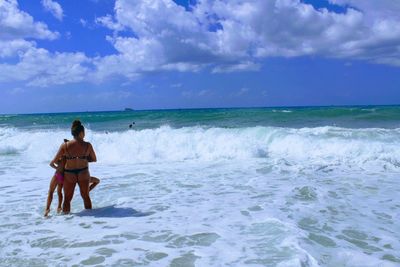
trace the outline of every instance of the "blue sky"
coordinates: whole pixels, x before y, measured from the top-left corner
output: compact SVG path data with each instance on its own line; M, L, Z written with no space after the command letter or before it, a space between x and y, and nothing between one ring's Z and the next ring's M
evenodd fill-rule
M118 110L128 107L139 109L270 106L400 104L400 4L390 0L319 0L264 0L248 1L140 0L29 1L0 0L0 113L24 113L103 110Z

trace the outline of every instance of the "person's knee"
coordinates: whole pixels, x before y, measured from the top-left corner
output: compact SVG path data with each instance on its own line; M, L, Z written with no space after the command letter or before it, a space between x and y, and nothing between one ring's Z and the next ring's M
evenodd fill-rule
M89 194L87 190L83 191L80 191L81 197L84 198L89 198Z
M64 197L64 201L66 202L70 202L71 201L73 196L69 194L65 194Z

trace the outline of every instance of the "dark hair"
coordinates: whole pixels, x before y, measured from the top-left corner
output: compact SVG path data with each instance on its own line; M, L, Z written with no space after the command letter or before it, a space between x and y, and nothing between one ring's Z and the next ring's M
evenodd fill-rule
M84 127L79 120L74 120L71 127L71 133L75 138L79 136L80 133L84 131Z

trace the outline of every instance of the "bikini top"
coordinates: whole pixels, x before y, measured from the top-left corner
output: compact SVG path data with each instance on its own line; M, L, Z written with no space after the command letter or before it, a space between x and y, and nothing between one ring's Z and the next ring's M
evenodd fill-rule
M81 159L84 160L89 160L89 155L86 155L88 151L89 147L89 144L87 144L87 147L85 152L83 156L70 156L68 150L68 144L66 141L66 153L67 154L65 157L66 160Z

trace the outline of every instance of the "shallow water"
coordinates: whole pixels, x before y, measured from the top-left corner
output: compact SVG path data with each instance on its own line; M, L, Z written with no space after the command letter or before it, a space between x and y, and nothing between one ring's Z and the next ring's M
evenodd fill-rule
M330 126L301 128L291 127L255 126L236 128L201 126L174 127L164 126L126 131L114 131L107 134L100 130L87 130L87 138L95 147L99 161L91 166L91 174L101 178L101 183L92 193L94 210L85 212L77 189L72 205L73 215L62 216L55 213L55 202L49 219L42 217L48 184L53 173L47 164L68 132L63 126L30 128L8 125L0 128L0 266L256 266L400 266L400 205L399 190L400 128L343 128Z

